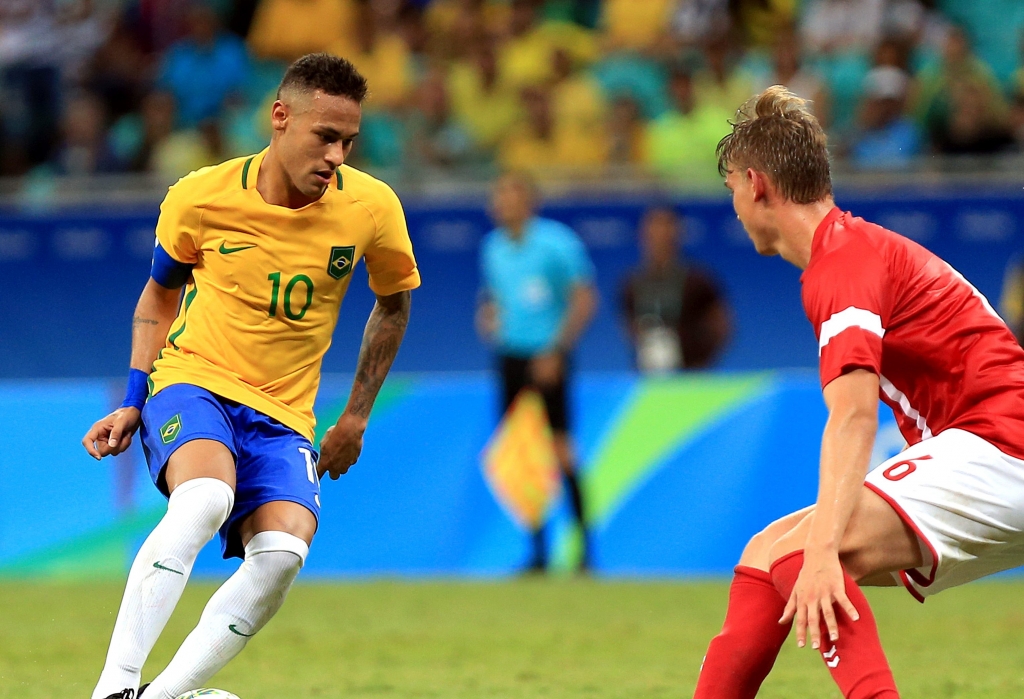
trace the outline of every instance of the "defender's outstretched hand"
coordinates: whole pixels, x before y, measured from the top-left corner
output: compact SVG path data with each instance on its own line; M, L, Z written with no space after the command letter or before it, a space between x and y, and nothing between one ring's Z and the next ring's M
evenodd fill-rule
M134 407L122 407L98 421L92 426L83 439L82 443L87 452L94 458L98 460L109 455L117 455L125 451L130 446L133 436L141 423L141 411Z
M321 441L320 448L320 458L317 466L320 477L329 472L331 480L336 480L347 472L352 465L356 463L360 455L363 444L363 436L368 420L349 414L343 414L335 425L328 429Z
M843 570L837 556L808 556L805 551L805 561L779 623L785 624L794 619L798 647L803 647L810 631L811 645L816 650L822 647L820 623L824 618L831 642L839 639L838 627L833 606L836 602L853 621L860 619L858 613L846 594Z

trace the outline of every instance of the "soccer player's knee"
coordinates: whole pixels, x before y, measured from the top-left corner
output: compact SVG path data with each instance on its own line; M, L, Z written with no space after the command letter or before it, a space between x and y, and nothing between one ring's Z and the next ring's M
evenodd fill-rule
M741 565L749 565L755 567L763 568L767 565L770 548L774 544L778 534L777 530L770 525L753 536L745 547L740 560Z
M227 519L231 512L234 502L234 491L227 483L215 478L195 478L180 484L171 494L168 506L169 512L184 511L195 524L209 528L211 538Z
M259 576L278 587L289 587L304 564L309 548L305 541L289 533L277 531L268 531L255 534L245 548L245 559L256 571Z

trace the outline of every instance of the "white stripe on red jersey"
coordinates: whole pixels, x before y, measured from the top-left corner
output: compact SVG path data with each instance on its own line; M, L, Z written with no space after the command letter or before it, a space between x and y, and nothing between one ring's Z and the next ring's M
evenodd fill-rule
M803 305L818 337L821 386L854 369L866 369L880 376L880 398L892 408L902 433L911 445L953 427L971 432L1016 458L1024 458L1024 352L984 296L948 264L911 240L834 207L815 231L809 265L801 277Z
M835 314L822 323L819 335L819 357L823 348L836 336L848 328L859 328L883 337L885 331L881 323L881 319L877 314L851 306Z

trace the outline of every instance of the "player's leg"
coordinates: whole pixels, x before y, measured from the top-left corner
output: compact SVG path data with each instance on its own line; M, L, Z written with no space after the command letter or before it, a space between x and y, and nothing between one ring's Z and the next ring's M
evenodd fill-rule
M821 654L836 683L846 698L877 697L898 698L896 686L881 644L872 611L857 582L861 580L876 579L881 574L918 567L922 561L920 543L915 533L883 498L865 486L840 544L840 561L844 570L846 594L860 616L855 621L836 605L834 611L838 632L838 640L830 640L825 621L821 621ZM778 539L770 548L771 577L782 599L788 601L803 565L803 549L814 518L811 514Z
M791 626L778 624L799 571L803 556L788 555L803 549L814 508L807 508L778 520L754 537L744 551L734 576L723 630L709 646L695 694L698 699L752 699L771 669ZM920 564L920 548L916 537L887 503L865 487L841 546L841 560L857 581L890 584L889 572ZM859 669L852 661L843 667L843 673L855 675L852 685L856 688L863 679L878 679L878 658L881 652L873 619L863 624L870 611L855 582L848 578L847 593L858 597L861 620L856 642L852 631L840 629L840 638L848 637L847 643L862 651L865 671L861 677L846 671ZM825 658L834 675L838 665L833 658ZM884 679L889 667L881 654L885 669L880 677ZM777 560L781 563L768 571L770 564Z
M248 640L264 626L279 608L305 560L317 526L320 504L315 451L308 440L285 426L247 407L235 405L227 408L239 439L237 467L236 503L231 516L221 529L224 557L243 557L243 564L210 599L197 626L186 639L168 666L147 688L146 699L171 699L200 686L244 648Z
M540 389L552 430L554 451L562 472L571 508L582 536L583 546L580 568L586 570L590 567L591 548L584 496L580 482L577 456L570 433L570 420L568 394L568 376L570 368L566 359L562 378L556 385Z
M529 385L529 359L502 355L498 357L498 371L501 381L501 399L500 408L502 417L506 414L523 388ZM546 567L546 549L543 525L539 525L531 534L531 559L526 569L530 572L543 572Z
M96 699L120 694L125 689L136 689L139 684L142 667L177 603L186 584L196 557L203 546L210 541L229 515L233 505L235 476L233 455L223 443L207 439L197 439L183 444L170 455L164 474L170 495L167 512L143 544L132 565L112 635L104 667L92 697Z
M146 693L146 699L172 699L187 691L201 687L243 649L250 638L260 631L279 609L304 562L317 525L316 517L304 506L293 502L280 501L263 504L239 527L246 557L238 571L227 580L209 601L197 626L185 640L166 669L152 683Z
M554 450L563 474L564 481L572 512L582 535L583 549L580 564L581 569L588 569L591 562L591 545L584 497L578 473L578 464L572 439L566 431L553 431L553 442Z
M697 699L748 699L753 698L772 667L791 626L778 624L786 604L776 589L768 572L772 545L806 518L814 508L809 507L777 520L753 537L746 547L734 572L723 629L711 642L703 662L695 693Z

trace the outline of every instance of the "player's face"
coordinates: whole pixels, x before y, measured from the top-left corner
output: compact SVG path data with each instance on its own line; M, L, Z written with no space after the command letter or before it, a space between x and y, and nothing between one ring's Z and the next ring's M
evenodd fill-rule
M762 222L761 208L758 204L754 184L751 178L743 171L737 170L730 167L727 171L725 185L732 193L733 206L738 218L759 254L769 256L778 254L772 233Z
M517 228L532 217L534 209L534 196L531 185L518 176L512 174L503 176L495 185L493 192L491 205L494 218L501 225L506 227Z
M273 125L277 136L281 161L295 189L303 195L312 199L320 197L326 188L334 182L335 170L344 163L360 130L361 106L348 97L329 95L317 90L310 94L299 94L274 104Z

